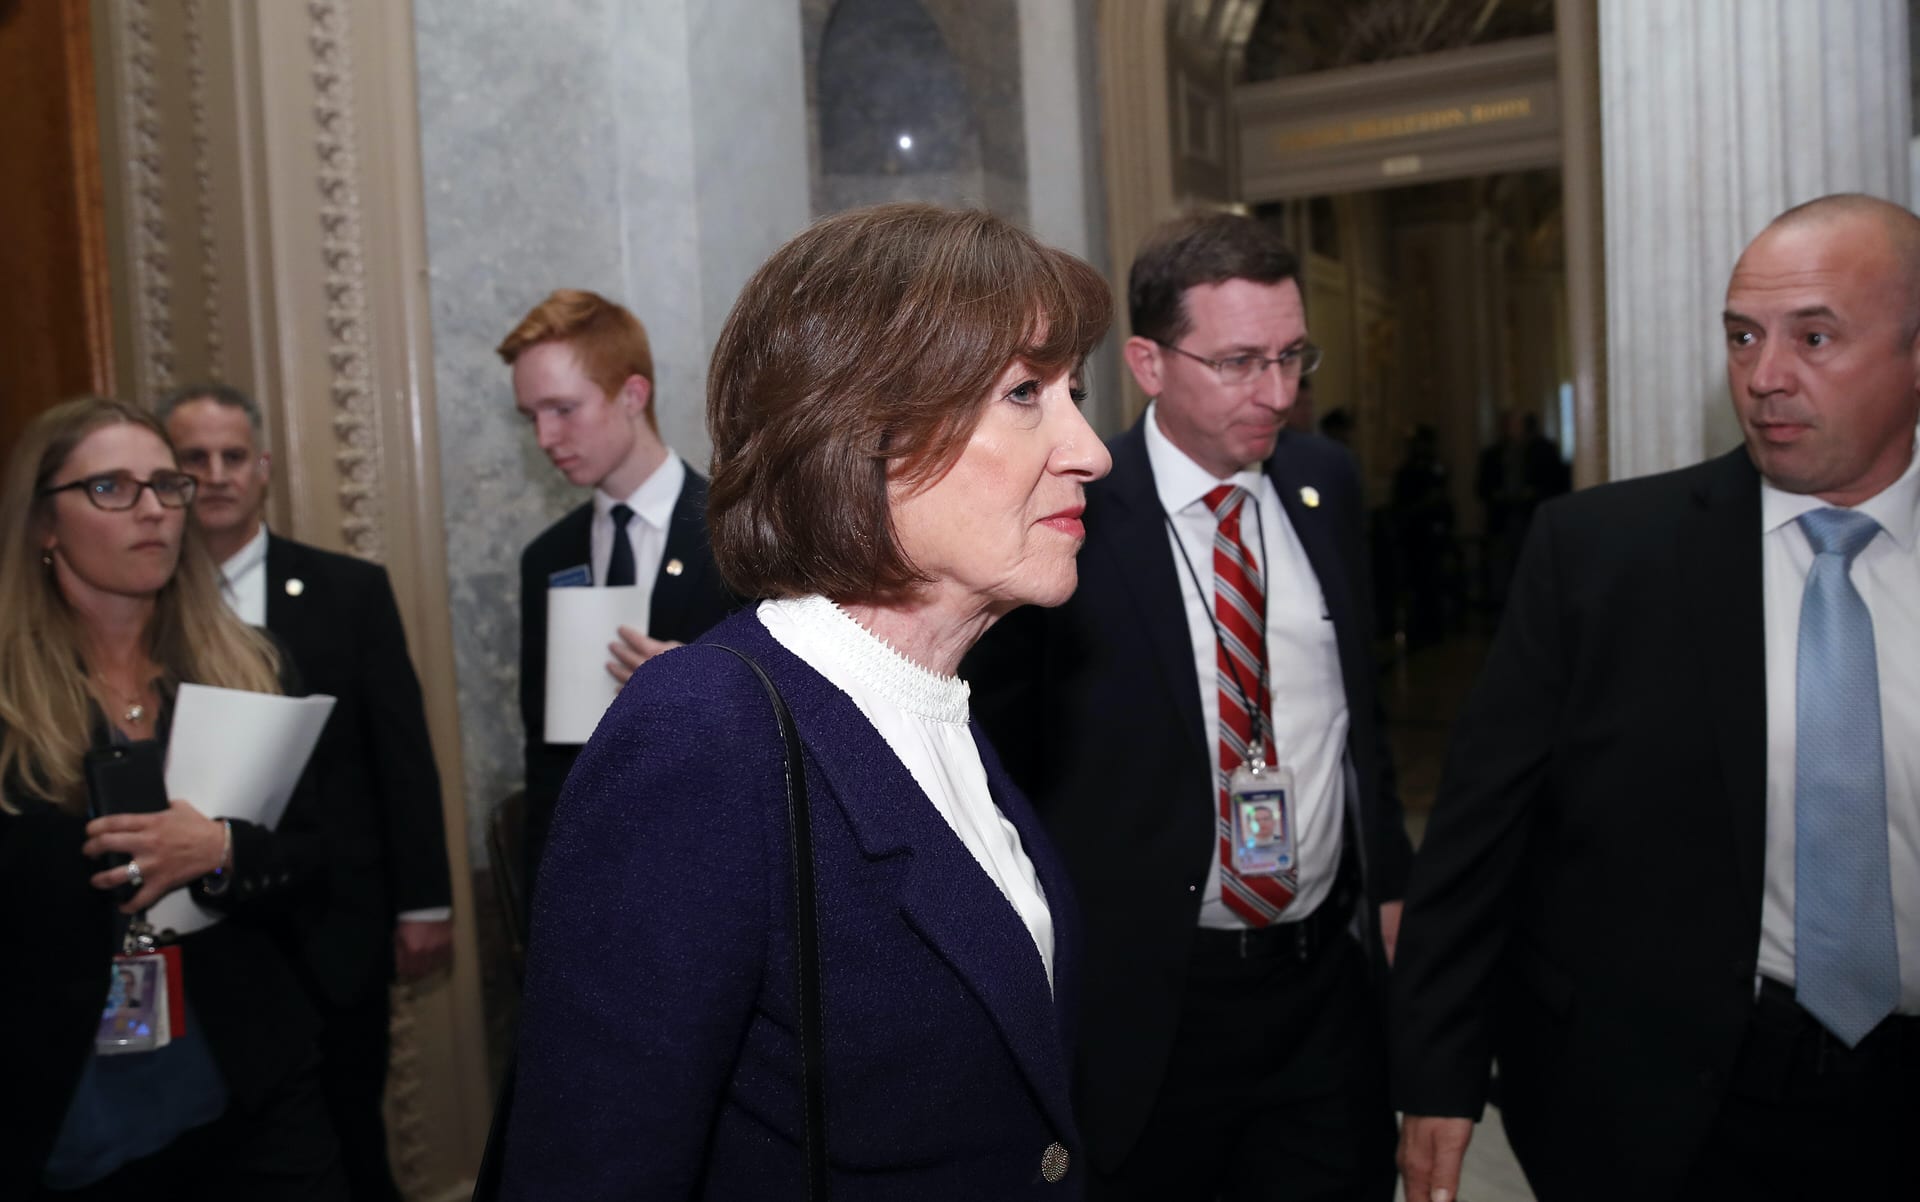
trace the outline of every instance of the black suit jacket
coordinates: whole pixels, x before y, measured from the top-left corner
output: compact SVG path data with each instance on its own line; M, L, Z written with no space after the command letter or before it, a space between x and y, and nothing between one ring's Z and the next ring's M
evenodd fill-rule
M340 1006L384 991L393 972L392 932L398 912L450 905L451 891L438 775L427 728L422 691L407 652L404 631L387 573L380 566L269 534L265 624L291 658L306 692L331 695L338 700L313 756L316 789L290 806L282 826L319 829L327 835L329 889L289 922L289 950L319 995Z
M1110 442L1114 470L1087 489L1087 542L1079 557L1079 586L1070 601L1055 610L1020 610L987 634L964 669L976 687L975 707L1013 775L1034 800L1068 865L1081 902L1088 945L1079 1088L1083 1125L1097 1168L1112 1172L1136 1140L1163 1079L1209 865L1217 853L1211 767L1178 572L1147 454L1144 427L1140 423ZM1377 904L1401 897L1409 852L1377 707L1361 496L1352 460L1337 444L1316 436L1286 434L1265 467L1313 566L1333 617L1351 721L1345 839L1358 852L1365 885L1359 929L1383 978L1377 935ZM1302 501L1303 487L1318 490L1317 508Z
M1504 1126L1538 1192L1553 1199L1670 1198L1711 1123L1752 1009L1763 892L1766 725L1759 478L1744 449L1690 469L1598 488L1553 502L1537 512L1491 654L1456 729L1433 818L1412 874L1394 981L1396 1104L1411 1114L1479 1116L1486 1095L1490 1060L1499 1060Z
M522 553L521 570L520 700L525 732L525 768L527 868L529 881L544 846L559 793L582 745L547 743L544 733L548 579L552 574L590 563L590 536L593 507L590 501L574 509L534 539ZM647 633L653 638L692 642L741 603L728 590L713 561L706 530L707 481L688 464L684 483L674 506L660 568L653 583ZM676 575L667 569L677 561L681 569Z

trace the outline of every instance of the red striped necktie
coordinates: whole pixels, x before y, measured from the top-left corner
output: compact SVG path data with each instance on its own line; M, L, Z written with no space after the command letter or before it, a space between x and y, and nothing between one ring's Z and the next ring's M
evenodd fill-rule
M1264 588L1260 570L1242 537L1241 519L1249 492L1234 485L1219 485L1203 498L1219 522L1214 539L1215 611L1217 622L1217 674L1219 727L1217 840L1221 864L1222 902L1251 927L1263 927L1275 922L1298 888L1296 875L1243 877L1233 870L1231 848L1233 833L1229 786L1233 772L1244 760L1256 729L1248 707L1252 705L1263 715L1260 732L1271 734L1270 699L1267 686ZM1274 750L1269 742L1265 756L1273 763Z

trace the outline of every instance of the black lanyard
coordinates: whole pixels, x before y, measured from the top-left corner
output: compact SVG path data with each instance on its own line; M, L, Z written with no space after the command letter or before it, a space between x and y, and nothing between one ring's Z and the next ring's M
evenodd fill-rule
M1225 661L1244 710L1251 716L1256 740L1264 744L1268 757L1274 754L1274 733L1264 707L1255 704L1242 679L1233 656L1227 654ZM1171 516L1163 507L1163 517L1182 562L1185 566L1215 632L1217 650L1224 645L1225 637L1212 600L1208 598ZM1262 563L1259 568L1261 578L1259 628L1257 632L1260 695L1266 696L1269 685L1268 663L1267 595L1270 584L1269 565ZM1261 557L1266 558L1263 517L1257 492L1247 490L1254 512ZM1215 537L1218 537L1219 518L1215 514Z

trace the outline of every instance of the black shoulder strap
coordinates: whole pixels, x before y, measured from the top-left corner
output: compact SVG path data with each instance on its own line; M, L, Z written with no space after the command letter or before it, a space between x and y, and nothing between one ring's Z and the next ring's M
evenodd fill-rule
M708 644L734 654L752 669L770 698L785 744L785 772L798 944L798 992L801 1032L807 1197L812 1202L826 1202L828 1191L823 1065L824 1039L822 1026L819 945L810 814L800 742L790 713L773 681L751 656L728 645Z

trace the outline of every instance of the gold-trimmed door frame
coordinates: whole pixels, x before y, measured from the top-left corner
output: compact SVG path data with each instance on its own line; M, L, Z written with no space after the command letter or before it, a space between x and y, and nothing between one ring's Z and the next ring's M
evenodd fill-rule
M1555 0L1555 33L1560 125L1559 135L1567 246L1567 287L1577 439L1574 473L1580 487L1608 478L1608 408L1606 400L1606 313L1599 99L1597 0ZM1124 280L1138 245L1155 224L1203 199L1175 193L1182 174L1176 154L1172 76L1178 68L1170 47L1174 0L1102 0L1097 12L1109 242L1116 297L1124 313ZM1221 39L1220 54L1229 58L1236 48L1229 42L1241 27L1233 22L1204 22ZM1133 383L1128 379L1129 412L1138 411ZM1235 200L1240 200L1237 164L1232 174Z

